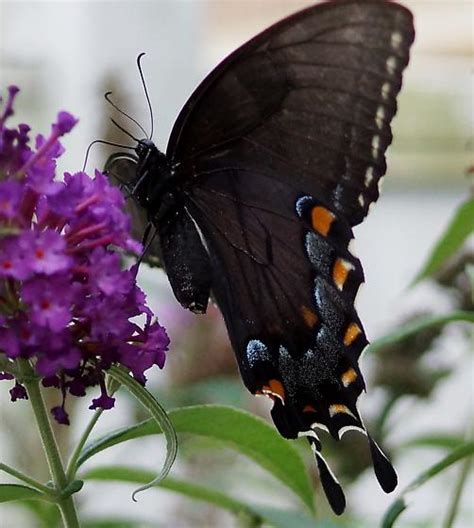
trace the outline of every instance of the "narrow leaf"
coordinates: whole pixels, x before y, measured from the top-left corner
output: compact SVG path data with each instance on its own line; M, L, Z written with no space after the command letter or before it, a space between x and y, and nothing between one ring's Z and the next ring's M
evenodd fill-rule
M7 502L32 499L35 500L44 500L46 497L41 493L34 489L27 486L14 484L0 484L0 503Z
M182 494L195 499L204 501L237 514L242 511L247 511L248 507L243 503L234 499L220 491L214 490L200 485L179 480L169 476L165 481L155 484L155 486ZM135 468L119 466L104 466L94 468L83 475L84 480L118 481L138 484L149 481L152 474L148 471Z
M38 525L38 528L59 528L61 525L61 514L56 504L49 502L34 500L24 500L15 504L16 507L20 506L29 512L35 519Z
M258 505L253 506L253 510L258 514L270 525L274 528L342 528L345 526L349 526L339 523L334 523L328 520L316 520L301 512L290 510L285 510Z
M427 316L411 321L401 326L395 331L372 342L367 348L367 352L371 353L375 353L381 348L385 346L399 341L427 328L442 327L449 323L458 321L463 322L474 322L474 312L464 311L456 311L448 314Z
M123 369L120 367L112 366L107 373L115 380L126 387L129 391L142 405L152 416L153 420L165 435L167 442L167 452L165 461L161 472L147 484L134 491L132 498L135 500L136 494L149 488L166 478L175 460L177 453L177 441L176 432L166 412L152 395Z
M433 249L427 260L420 271L415 278L412 284L415 284L432 275L439 269L441 265L459 249L468 236L474 232L474 199L471 199L460 206L451 222Z
M464 444L465 440L464 437L457 435L452 435L444 433L433 432L429 434L418 436L406 441L398 447L403 448L417 448L421 447L424 448L428 447L452 450Z
M400 515L407 508L407 504L403 496L394 502L393 501L392 505L386 513L382 522L382 528L388 528L392 527L396 520Z
M284 439L265 421L247 412L230 407L214 405L200 405L170 411L169 417L177 433L188 433L208 437L223 442L229 447L245 455L266 469L296 494L309 509L313 512L313 489L310 483L307 471L301 457L295 447L288 441ZM87 445L79 458L78 467L95 454L107 448L131 439L161 433L155 422L148 420L134 426L117 430Z
M398 517L407 508L406 495L412 492L421 486L426 482L453 464L464 458L474 455L474 442L468 442L457 448L439 462L435 464L423 472L404 489L400 496L387 511L382 522L382 528L391 528Z
M234 498L221 491L215 490L198 484L187 482L170 477L156 485L162 489L172 491L196 500L203 501L228 511L236 515L245 515L257 521L265 521L276 528L315 528L315 519L300 512L253 505ZM150 477L150 472L133 468L111 466L91 469L82 477L87 480L116 481L135 483L147 482ZM320 528L334 528L334 525L322 523Z
M82 521L81 526L83 528L145 528L145 526L153 527L149 524L146 524L142 521L127 520L119 519L90 519ZM156 526L155 523L153 526Z

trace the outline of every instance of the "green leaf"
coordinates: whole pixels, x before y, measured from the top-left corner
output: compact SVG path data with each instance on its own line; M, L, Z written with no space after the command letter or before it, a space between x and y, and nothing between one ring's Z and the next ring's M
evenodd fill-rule
M156 424L164 432L167 442L167 452L164 464L161 472L148 483L134 491L132 497L134 501L136 494L149 488L163 480L168 474L175 460L177 453L177 441L176 432L166 412L152 395L147 390L128 374L126 370L120 367L112 366L108 371L109 376L121 384L126 386L129 391L143 406L153 417L152 423Z
M328 520L316 520L301 512L290 510L285 510L258 505L253 506L253 510L258 514L270 525L275 528L341 528L345 525L339 524L341 523L336 524Z
M388 528L392 527L396 520L400 515L407 508L407 504L403 496L392 503L392 505L386 513L382 522L382 528Z
M406 495L412 492L421 486L426 482L453 464L464 458L474 455L474 442L467 442L453 451L443 459L423 472L404 489L399 497L387 511L382 522L382 528L391 528L401 513L407 508Z
M401 326L395 331L374 341L368 346L367 351L369 353L375 353L381 348L389 344L395 343L408 337L411 335L427 328L438 327L442 327L449 323L458 321L463 322L474 322L474 312L464 311L456 311L448 314L440 315L433 315L421 317L407 323Z
M313 492L305 466L297 450L291 443L284 439L265 421L247 412L232 407L213 405L199 405L170 411L169 417L177 433L189 433L222 441L228 446L245 455L266 469L295 493L310 510L314 511ZM78 467L95 454L109 447L131 439L161 433L160 429L151 419L134 426L117 430L85 446L78 462Z
M301 512L271 508L249 504L234 498L220 491L196 484L169 477L156 486L162 489L172 491L193 499L206 502L228 511L238 516L246 516L257 521L262 519L276 528L315 528L315 519ZM147 482L150 477L150 472L133 468L113 466L105 466L90 470L82 477L86 480L117 481L135 483ZM334 525L327 524L317 525L323 528L333 528Z
M38 528L60 528L62 525L61 518L61 514L56 504L44 501L30 500L23 500L15 505L23 508L29 512L35 519Z
M422 268L413 281L412 285L417 283L434 274L446 260L450 257L460 248L467 237L474 232L474 199L470 199L459 207L454 217L444 233L438 241Z
M465 441L464 436L452 435L441 432L434 432L428 434L419 436L411 439L398 446L401 448L416 448L421 447L425 448L428 447L452 450L462 445Z
M162 481L155 486L182 494L195 499L204 501L237 514L248 509L245 504L228 496L220 491L215 490L195 484L182 481L169 476L166 480ZM151 473L148 471L135 468L119 466L103 466L91 469L83 475L84 480L118 481L132 483L140 483L149 481Z
M26 500L45 500L46 497L43 494L32 488L27 486L14 484L0 484L0 503L13 501Z
M83 520L81 523L81 528L143 528L147 526L153 527L152 526L142 521L126 520L120 519L91 519L87 520ZM155 523L153 526L156 527Z
M470 285L471 295L471 303L474 303L474 264L468 264L465 269L467 274Z

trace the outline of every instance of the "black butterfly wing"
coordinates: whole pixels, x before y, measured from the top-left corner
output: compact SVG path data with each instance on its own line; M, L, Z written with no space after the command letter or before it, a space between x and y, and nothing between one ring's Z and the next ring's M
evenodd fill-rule
M359 415L356 402L365 385L357 361L367 342L364 331L353 305L355 295L363 278L360 262L347 250L353 231L344 219L309 195L298 193L290 186L273 181L258 173L230 168L207 176L205 186L193 186L186 194L187 211L197 222L209 256L212 292L223 313L244 382L252 393L268 395L273 401L272 417L280 433L289 439L306 434L314 450L324 489L335 512L342 513L345 503L343 492L321 454L321 445L314 429L319 427L326 429L338 440L347 429L356 429L367 435L378 480L385 491L392 491L397 484L397 476L388 460L368 434Z
M173 129L166 154L180 195L173 210L158 227L165 266L178 299L190 307L203 304L202 295L211 289L223 313L245 383L253 393L267 395L274 400L272 416L283 437L307 436L315 452L323 485L334 510L339 514L345 506L343 492L322 457L315 427L326 428L337 438L353 427L368 435L376 474L385 492L393 490L397 480L394 470L366 431L355 403L365 384L356 362L367 341L353 304L363 274L359 261L347 251L353 226L361 222L378 193L378 182L386 170L384 153L391 140L390 122L396 111L396 98L414 34L412 15L400 5L376 0L338 1L314 6L276 24L234 52L205 79L182 110ZM211 280L202 279L204 269Z
M193 186L186 193L186 209L199 226L210 260L212 292L223 313L244 382L252 393L266 395L273 399L272 417L280 433L289 439L306 434L314 447L322 482L329 500L336 514L343 511L345 502L342 490L330 471L320 452L321 446L315 432L316 427L327 429L337 440L350 427L366 432L355 403L365 384L356 360L367 343L364 331L353 305L355 295L363 277L360 262L346 249L353 233L348 223L312 196L299 192L290 185L275 181L258 172L234 168L221 171L205 176L205 184ZM396 486L396 476L392 467L374 444L374 463L383 467L378 479L389 492Z
M269 350L269 357L278 358L282 346L297 361L304 357L306 351L329 331L338 342L337 349L329 351L326 360L344 371L350 366L357 368L357 360L366 343L361 326L353 306L354 297L364 277L360 263L347 249L353 231L343 218L339 219L317 200L296 190L291 186L274 180L254 171L231 169L206 176L206 184L193 187L186 192L187 209L201 228L213 269L212 288L217 301L222 308L238 357L243 378L251 392L256 393L271 379L281 372L277 360L272 368L268 363L257 369L249 356L249 341L260 340ZM288 385L295 384L293 393L301 409L321 398L321 390L316 385L327 382L321 367L318 376L288 380ZM345 347L341 347L348 328L356 323L360 329L359 336ZM342 356L348 356L341 366L336 365ZM299 429L292 431L292 437L297 435ZM331 370L327 372L332 378L335 373Z
M177 171L187 177L199 174L200 168L195 165L207 160L221 159L230 153L230 160L245 164L285 181L290 173L294 183L332 204L352 226L362 221L370 204L378 198L378 182L386 169L384 153L391 140L390 122L396 111L396 96L401 86L401 74L408 62L409 49L414 37L412 14L399 5L377 0L359 1L335 1L311 7L292 16L271 27L235 51L208 76L193 94L179 115L171 134L167 155Z

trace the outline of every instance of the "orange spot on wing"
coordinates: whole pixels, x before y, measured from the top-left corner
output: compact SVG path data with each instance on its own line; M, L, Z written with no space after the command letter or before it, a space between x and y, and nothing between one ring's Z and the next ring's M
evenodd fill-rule
M333 268L332 274L334 282L339 290L342 290L345 283L347 279L349 272L352 267L350 263L343 259L339 258L335 262Z
M329 232L332 224L336 216L330 211L324 207L320 206L314 206L311 212L312 225L315 231L326 237Z
M280 380L275 379L273 379L268 382L271 391L277 395L283 400L284 400L285 396L285 391L283 385Z
M361 328L355 323L350 323L346 331L343 339L344 343L344 345L349 346L353 343L362 332Z
M282 382L276 379L271 379L266 384L262 386L260 390L256 390L254 394L258 396L264 395L275 401L275 396L281 399L284 403L285 394L285 390Z
M350 411L346 405L340 404L333 404L329 406L329 413L331 417L332 417L337 414L341 413L350 414L352 415L351 411Z
M302 305L300 310L304 320L307 326L312 329L313 328L317 325L318 321L318 317L316 313L311 309L306 306Z
M308 404L303 408L303 412L305 413L312 412L316 412L316 410L313 406Z
M344 387L347 387L357 379L357 374L355 370L351 367L346 371L342 374L341 378L342 384L343 382Z

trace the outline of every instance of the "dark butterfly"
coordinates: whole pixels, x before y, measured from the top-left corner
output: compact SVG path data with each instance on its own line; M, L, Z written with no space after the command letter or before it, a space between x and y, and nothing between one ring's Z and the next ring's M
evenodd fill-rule
M364 278L361 264L348 249L353 227L362 221L379 194L378 184L386 169L384 153L392 139L390 122L396 112L396 100L414 36L412 13L398 4L377 0L340 0L313 6L279 22L240 47L212 71L187 101L173 128L165 155L148 139L139 140L133 155L118 152L109 158L106 169L135 201L131 206L137 237L150 227L157 232L148 253L162 262L178 302L195 313L204 313L212 294L223 314L244 383L253 394L265 394L274 401L271 415L278 430L286 439L306 435L315 454L324 490L334 511L339 515L345 509L344 492L321 455L321 444L315 430L322 427L338 440L350 428L367 435L377 480L386 493L397 487L395 470L364 427L355 402L365 386L357 360L368 343L353 301Z

